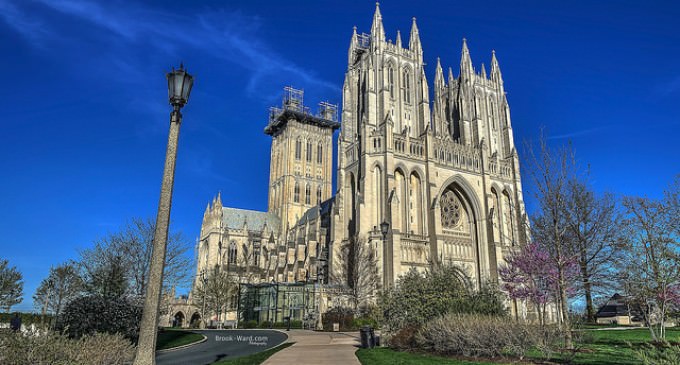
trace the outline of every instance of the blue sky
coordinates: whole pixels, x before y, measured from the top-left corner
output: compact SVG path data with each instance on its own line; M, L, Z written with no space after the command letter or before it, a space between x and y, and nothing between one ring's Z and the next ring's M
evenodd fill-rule
M172 212L172 228L183 232L192 242L198 234L204 207L219 190L226 206L266 210L270 139L262 131L266 123L268 106L279 105L283 85L305 89L305 103L314 107L321 99L339 104L352 26L369 33L375 4L371 1L152 1L0 0L0 62L3 72L0 147L0 254L23 272L26 282L24 303L17 309L32 310L31 295L52 266L77 256L77 252L97 238L116 230L129 218L154 216L158 200L169 118L165 72L182 61L197 80L188 105L184 108ZM537 141L542 125L554 146L571 141L580 162L591 167L591 182L598 191L658 197L680 170L678 140L680 133L680 26L680 6L675 2L644 1L572 2L523 1L485 2L384 1L381 6L387 37L394 39L399 28L406 43L412 16L417 18L430 81L438 57L457 74L462 37L467 38L475 66L490 65L491 50L496 49L510 103L516 142Z

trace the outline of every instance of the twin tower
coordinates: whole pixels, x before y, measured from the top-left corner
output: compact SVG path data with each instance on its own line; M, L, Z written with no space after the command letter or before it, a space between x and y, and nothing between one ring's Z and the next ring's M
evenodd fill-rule
M407 46L403 45L399 32L394 43L386 39L380 8L376 7L370 34L353 32L348 53L348 64L342 91L341 123L336 122L334 107L324 104L319 114L313 116L303 108L301 94L290 88L283 108L274 111L265 132L272 135L269 199L269 212L279 217L284 231L296 226L307 211L323 203L330 208L324 210L328 216L321 223L327 235L328 270L339 270L338 258L344 247L354 242L375 247L381 284L387 287L411 268L423 270L433 263L448 263L463 266L476 281L498 280L497 267L508 250L527 241L527 230L518 159L513 139L512 125L501 72L496 56L492 54L489 75L483 66L476 72L464 39L458 76L449 68L446 76L438 59L431 93L425 72L419 31L414 18ZM337 143L337 189L332 197L332 172L333 130L341 129ZM390 225L385 237L381 232L380 225Z

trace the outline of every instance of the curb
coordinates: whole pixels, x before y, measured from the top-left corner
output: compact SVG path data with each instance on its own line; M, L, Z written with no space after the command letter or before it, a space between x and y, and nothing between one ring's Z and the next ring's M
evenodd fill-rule
M155 351L156 354L159 354L168 352L172 352L178 350L184 349L207 341L207 336L206 336L202 334L200 335L204 338L200 340L192 343L175 347Z

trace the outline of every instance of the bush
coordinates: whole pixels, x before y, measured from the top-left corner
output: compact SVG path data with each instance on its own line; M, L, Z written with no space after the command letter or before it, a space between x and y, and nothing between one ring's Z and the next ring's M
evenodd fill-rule
M58 323L58 329L62 330L70 336L76 338L86 335L91 335L97 332L113 334L118 333L135 342L139 332L138 328L142 313L142 304L124 297L115 297L109 298L97 295L90 295L74 299L65 308Z
M455 355L471 357L485 357L490 358L503 357L508 355L523 358L529 350L536 347L540 349L546 346L551 348L556 342L558 337L542 330L539 326L513 321L506 318L474 314L462 314L452 313L436 319L424 326L415 336L415 343L416 347L429 349L433 352L444 355Z
M339 307L335 307L323 314L322 319L323 326L324 330L329 331L333 331L333 323L339 323L339 331L348 331L357 329L353 327L354 315L353 310L349 308Z
M647 343L637 349L633 348L633 353L636 359L638 359L643 365L675 365L680 364L680 346L677 345L673 346L664 341L657 346Z
M414 349L418 346L415 337L419 330L419 327L413 326L408 326L399 330L390 337L388 341L388 345L392 348L400 350L407 350Z
M240 322L238 327L248 329L257 328L258 324L256 320L249 320L245 322Z
M134 348L130 341L119 334L114 335L108 334L95 334L91 336L84 336L78 339L72 339L66 336L52 332L40 335L19 335L5 332L0 334L0 363L7 365L69 365L73 364L84 365L118 365L129 364L134 356Z
M485 284L478 292L463 270L455 266L440 266L422 274L413 269L399 279L394 287L389 289L380 297L379 304L384 320L384 330L394 333L400 329L412 326L421 326L429 321L447 313L474 313L503 316L507 313L503 303L502 294L494 287Z

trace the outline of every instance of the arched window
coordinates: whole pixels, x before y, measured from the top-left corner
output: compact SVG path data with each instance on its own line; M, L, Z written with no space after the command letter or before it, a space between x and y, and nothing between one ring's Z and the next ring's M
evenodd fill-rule
M405 69L403 73L404 96L404 102L409 103L411 102L410 97L411 92L410 89L410 75L408 69Z
M300 190L299 183L296 182L294 188L294 201L295 203L299 203L300 199Z
M320 164L322 163L323 159L323 147L321 143L319 143L317 147L317 163Z
M320 204L322 200L322 187L320 186L318 186L316 194L317 198L317 204Z
M389 93L391 98L394 98L394 71L391 65L388 67L387 74L387 80Z
M236 264L237 262L237 245L235 241L231 241L229 246L228 261L229 264Z
M306 155L306 160L309 162L313 161L312 160L312 144L311 142L307 142Z
M301 154L302 142L299 138L296 142L295 149L295 156L296 160L300 160L301 158Z
M311 189L309 184L306 185L305 194L305 204L311 204Z

